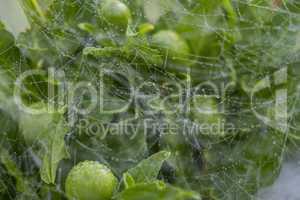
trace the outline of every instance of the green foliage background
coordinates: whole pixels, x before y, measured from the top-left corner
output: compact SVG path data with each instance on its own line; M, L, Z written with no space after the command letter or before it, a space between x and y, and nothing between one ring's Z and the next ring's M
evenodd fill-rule
M156 5L150 5L149 1L139 0L122 1L131 9L131 22L124 30L105 22L101 10L101 1L93 0L19 0L30 23L30 28L16 38L0 23L0 128L0 199L65 199L64 182L69 170L77 163L84 160L96 160L110 167L124 186L114 198L125 199L198 199L200 194L203 199L253 199L258 189L270 185L277 179L283 160L298 151L299 139L299 88L300 84L299 51L299 21L300 3L293 0L272 1L262 0L210 0L174 0L154 1ZM109 115L94 111L84 116L72 113L68 105L59 105L59 111L53 112L46 110L40 115L31 115L19 109L13 98L13 90L16 78L29 69L38 69L44 71L46 75L36 76L25 80L26 90L22 94L22 98L28 107L45 109L48 100L47 73L50 68L63 71L70 82L88 81L100 88L97 72L102 69L116 74L118 80L104 79L107 86L102 93L106 108L113 108L127 101L130 92L128 85L137 87L146 81L153 85L139 91L141 96L156 97L153 88L160 88L165 94L172 93L171 89L162 87L169 82L188 82L194 90L199 83L210 81L219 86L228 84L233 85L222 98L200 99L196 105L191 104L192 113L180 112L169 114L165 109L152 113L151 107L147 107L146 101L137 102L141 105L136 109L132 106L125 112ZM288 81L280 86L273 85L259 93L254 106L269 117L274 114L274 98L278 89L286 88L288 92L288 131L283 133L261 122L252 112L251 97L251 90L258 81L287 67ZM160 124L167 123L179 127L173 134L172 130L162 131L140 130L134 139L109 132L105 139L87 134L79 125L80 120L87 119L89 123L98 123L103 124L120 122L131 117L135 117L132 123L137 125L147 119L151 119ZM187 43L189 49L178 54L169 55L170 49L164 49L152 43L152 36L162 30L173 30ZM213 123L219 120L234 124L235 131L209 135L198 134L183 135L183 125L197 123ZM214 115L198 114L195 110L198 105L218 112ZM160 9L157 16L152 19L147 16L147 8L153 6ZM82 104L89 102L89 98L80 93L75 96L75 103ZM156 158L150 155L166 150L171 155ZM75 123L67 123L71 114L74 114ZM185 103L189 102L191 96L186 96ZM222 106L226 109L223 113L218 109ZM203 92L207 94L213 93L208 89ZM171 110L176 109L171 102Z

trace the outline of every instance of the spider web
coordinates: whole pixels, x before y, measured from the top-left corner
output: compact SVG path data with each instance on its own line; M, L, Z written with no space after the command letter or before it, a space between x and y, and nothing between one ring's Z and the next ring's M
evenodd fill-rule
M254 198L256 189L271 183L261 183L260 171L250 168L243 170L235 167L244 162L252 166L264 167L271 160L249 159L243 156L244 146L249 146L250 152L255 150L255 146L259 146L259 141L254 141L249 135L256 131L258 139L262 134L267 145L273 145L278 154L275 158L279 164L273 168L275 174L278 172L286 154L290 151L290 145L297 150L299 138L297 134L299 130L299 76L298 57L299 47L297 39L299 31L299 13L300 5L295 1L232 1L236 15L230 15L230 8L214 5L219 3L213 2L206 4L201 1L152 1L148 0L142 8L133 13L134 21L131 27L134 31L145 18L141 12L145 12L149 20L159 29L169 29L177 31L188 43L191 48L191 53L186 57L180 57L176 60L192 63L191 70L186 72L186 76L191 78L192 91L198 84L210 81L218 87L219 94L214 94L213 88L204 88L200 94L205 96L216 95L215 101L220 115L229 123L234 124L234 133L221 137L200 137L181 135L183 122L175 132L181 136L185 142L194 147L190 151L208 149L213 152L210 156L216 156L217 160L208 160L209 169L205 174L193 172L197 170L201 171L203 166L192 167L190 171L185 171L180 179L179 184L196 190L200 183L208 183L218 191L215 195L222 199L233 199L237 198L250 199ZM147 99L153 97L157 88L161 88L162 80L179 82L183 81L171 72L164 70L170 63L168 54L157 53L165 59L162 66L156 66L149 61L147 51L138 45L134 47L135 56L128 60L123 60L117 57L111 57L98 61L86 62L85 58L80 52L76 54L68 52L69 46L81 45L87 47L94 45L94 38L83 38L71 29L63 33L49 29L42 28L38 34L30 36L40 38L38 49L44 48L49 57L42 56L45 65L55 65L66 73L67 78L73 82L86 80L98 86L99 82L98 67L103 65L110 75L117 75L117 81L110 85L115 80L110 78L106 80L109 87L106 91L108 106L112 105L116 106L125 102L130 94L129 85L138 86L148 80L152 84L136 95L143 96L141 108L136 112L128 111L113 117L107 117L95 112L86 116L77 116L72 128L66 139L73 149L71 162L76 163L80 160L87 159L95 159L116 166L116 173L119 174L129 167L137 163L148 154L160 147L163 132L147 130L148 136L142 131L134 141L127 136L119 138L110 137L104 143L98 136L87 139L77 135L81 128L80 120L84 119L91 123L103 124L109 122L119 122L123 119L139 117L134 123L151 118L155 123L163 125L165 121L173 121L170 126L175 126L174 122L181 122L187 119L186 113L176 113L170 116L161 112L149 115L146 108L142 107ZM254 116L250 99L251 91L258 82L266 77L273 77L274 73L286 67L288 68L288 80L284 85L279 87L287 88L288 96L288 133L280 133L273 127L269 127ZM255 109L272 118L274 112L276 84L261 93L254 105ZM30 80L30 85L38 90L38 97L28 99L30 103L40 100L44 101L49 99L41 84L48 84L43 80ZM82 22L82 10L87 10L96 15L94 8L81 1L74 1L74 5L80 5L72 22ZM55 13L54 23L59 23L65 19L62 10ZM192 155L188 153L182 161L192 165L196 165ZM84 102L85 92L77 94L73 102ZM31 57L34 63L38 63L40 57L36 59L26 50L25 55ZM227 93L223 94L224 86L234 83ZM128 0L127 4L133 8L138 5ZM172 94L172 88L166 88L164 92ZM110 38L115 38L114 33L107 34ZM188 94L186 98L193 98L192 94ZM84 156L80 158L78 148ZM30 41L26 45L33 47ZM50 100L55 100L59 96L55 96ZM62 177L62 168L58 175ZM204 188L205 193L211 190ZM54 57L56 62L50 62ZM140 65L146 66L142 70ZM121 147L116 149L116 144ZM53 42L53 38L59 42Z

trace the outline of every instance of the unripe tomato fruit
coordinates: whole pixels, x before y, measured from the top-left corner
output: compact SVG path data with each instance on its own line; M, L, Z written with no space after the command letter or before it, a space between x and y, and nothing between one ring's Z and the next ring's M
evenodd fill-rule
M126 29L131 19L131 14L129 8L123 3L117 0L106 0L103 5L102 8L102 13L104 18L107 22L113 26L117 26L115 27Z
M189 53L189 47L184 39L179 35L175 32L170 30L162 30L164 31L160 31L154 34L152 38L152 44L156 47L157 47L166 51L168 51L168 55L172 57L186 57Z
M107 200L111 199L115 190L117 186L118 181L109 168L95 161L84 161L75 166L70 172L66 180L65 187L66 194L69 200Z

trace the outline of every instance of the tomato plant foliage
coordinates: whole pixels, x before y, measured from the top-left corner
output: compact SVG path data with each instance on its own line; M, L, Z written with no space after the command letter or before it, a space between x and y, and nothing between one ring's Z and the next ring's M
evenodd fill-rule
M29 28L15 38L0 21L0 199L52 199L57 200L74 198L130 200L139 199L151 200L228 199L253 199L259 189L271 185L279 175L283 161L299 148L299 88L300 84L299 51L299 25L300 3L292 0L277 1L185 0L100 0L24 0L20 2L30 24ZM111 184L107 184L98 169L104 166L109 171ZM78 163L90 163L82 172ZM90 104L94 108L85 112ZM76 170L76 180L71 177ZM66 193L67 189L72 195Z

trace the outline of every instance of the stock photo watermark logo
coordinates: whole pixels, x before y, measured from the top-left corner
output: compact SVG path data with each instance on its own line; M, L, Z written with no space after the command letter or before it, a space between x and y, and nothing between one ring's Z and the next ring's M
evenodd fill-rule
M251 108L256 117L264 123L269 126L281 132L286 133L289 127L288 124L288 90L286 85L288 80L287 81L288 75L288 71L287 67L277 71L271 75L267 76L256 83L251 91ZM275 99L269 101L271 105L269 108L269 114L265 115L261 114L257 107L255 103L255 95L261 91L266 89L270 89L273 87L278 87L275 92Z
M137 85L133 83L124 76L123 79L126 80L128 89L128 96L126 100L119 103L113 109L108 107L109 99L105 99L105 87L104 78L107 77L114 79L122 74L109 71L99 70L97 85L87 81L76 82L76 83L68 81L63 71L50 68L48 72L41 70L32 70L24 72L15 82L14 95L14 99L20 110L32 114L40 114L44 112L63 112L68 111L68 121L71 125L76 123L75 115L79 114L83 116L87 116L92 112L96 110L102 114L109 115L118 114L126 112L130 109L136 110L143 109L146 104L149 109L143 111L148 115L152 115L162 112L168 116L175 115L181 113L187 116L192 116L196 119L191 123L154 123L147 121L135 123L141 116L135 115L131 118L124 118L121 123L115 123L105 124L91 122L84 120L85 131L92 135L101 135L105 137L107 133L112 131L127 135L136 135L138 129L148 130L152 130L171 133L180 130L187 130L187 134L194 133L200 133L208 135L224 135L229 132L235 132L235 125L226 121L224 115L226 111L225 99L228 92L236 87L236 83L232 82L221 84L207 81L192 87L189 79L182 81L164 83L163 86L154 83L150 81L145 81ZM250 92L251 102L251 109L255 116L265 124L282 132L287 132L288 128L287 93L287 89L285 85L287 81L287 68L284 68L271 75L267 76L256 83ZM23 102L22 93L26 90L25 85L26 79L32 76L45 76L48 87L46 109L37 109L27 105ZM275 98L263 103L256 103L256 96L263 90L272 88L277 87L275 94ZM82 107L78 106L80 102L80 97L84 94L88 94L89 98L88 102ZM175 88L171 93L162 95L161 87L166 88ZM268 104L268 113L261 113L260 106ZM151 94L146 94L142 91L151 87ZM210 94L203 93L204 89L210 88ZM140 103L142 101L145 104L142 109ZM188 73L186 77L191 77ZM181 124L181 128L176 126Z
M116 123L101 123L97 121L91 121L85 118L84 119L80 119L76 126L79 135L85 135L98 138L102 140L106 139L109 134L117 136L124 136L130 140L134 140L136 138L141 135L156 136L159 132L161 137L164 135L176 135L180 132L182 136L188 137L193 136L203 135L218 136L220 137L225 136L225 133L236 134L236 129L233 123L225 123L225 121L219 119L213 123L198 123L186 121L187 120L178 121L175 123L171 123L166 121L158 122L152 119L145 119L137 122L125 121L120 122Z

